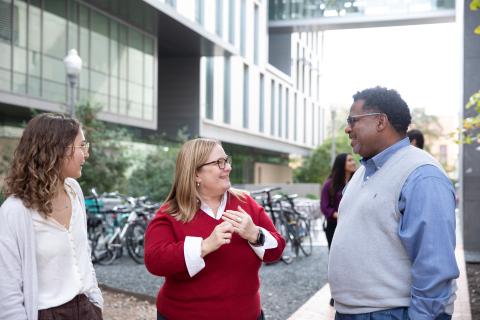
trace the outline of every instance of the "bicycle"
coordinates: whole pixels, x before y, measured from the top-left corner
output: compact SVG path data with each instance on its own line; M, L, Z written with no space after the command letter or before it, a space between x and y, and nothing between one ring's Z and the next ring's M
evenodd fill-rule
M123 196L118 194L107 194L121 199L128 204L115 206L110 210L101 210L99 204L99 197L93 189L92 192L93 196L97 213L97 220L100 212L100 221L92 231L90 237L92 245L92 260L103 265L108 265L123 255L123 247L126 247L128 255L137 263L143 264L144 250L144 235L148 222L160 205L146 202L146 197L136 198Z
M311 225L311 221L310 217L297 210L295 204L294 200L298 196L295 194L291 195L284 195L283 197L288 204L283 210L283 214L288 231L291 242L292 248L296 256L298 256L300 250L305 256L311 256L313 249L313 245Z
M279 187L275 187L271 188L267 188L250 192L253 198L260 203L266 212L270 217L276 229L284 239L288 242L290 238L283 217L281 200L282 196L280 195L272 195L273 191L274 192L282 189ZM281 258L284 263L289 264L293 261L292 256L284 253Z

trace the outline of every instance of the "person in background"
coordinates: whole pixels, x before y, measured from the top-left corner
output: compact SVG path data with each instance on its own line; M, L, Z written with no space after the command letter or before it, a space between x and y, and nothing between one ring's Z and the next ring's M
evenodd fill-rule
M57 319L61 320L82 319L96 320L102 319L103 297L98 287L94 269L92 264L87 235L87 221L82 190L76 180L81 176L82 167L88 157L89 144L85 140L80 124L76 120L57 114L42 114L33 118L26 127L15 151L10 172L5 181L5 194L7 198L0 209L0 320L36 320Z
M351 178L356 168L355 160L351 154L343 153L336 156L331 172L324 184L322 189L320 202L321 206L321 210L324 215L326 220L326 224L324 228L329 250L330 250L332 240L337 225L338 209L339 204L342 197L342 192L345 186ZM333 297L330 301L330 305L333 306L334 302Z
M407 135L410 141L410 144L421 149L424 149L424 136L422 132L420 130L416 129L412 129L407 132Z
M342 196L342 192L345 186L351 178L356 168L355 160L351 154L343 153L336 156L331 172L324 184L321 193L321 210L325 217L326 221L326 225L325 232L329 249L330 251L331 244L337 223L338 211L338 207Z
M329 256L328 279L335 304L336 320L382 319L448 320L452 318L456 287L455 279L460 276L455 257L455 195L453 186L440 164L428 153L411 145L406 133L411 120L410 112L407 104L395 90L379 87L362 90L354 95L345 131L349 136L353 151L362 156L361 165L345 188L338 212L338 221Z
M260 289L259 271L262 261L271 262L280 259L286 242L276 230L263 208L259 205L247 194L231 188L229 176L231 171L231 157L226 154L219 141L201 138L187 141L182 147L177 157L175 175L172 188L165 202L147 228L145 239L145 265L149 272L155 275L165 277L165 282L157 295L157 319L181 320L194 319L199 320L206 319L255 320L264 318L260 302Z

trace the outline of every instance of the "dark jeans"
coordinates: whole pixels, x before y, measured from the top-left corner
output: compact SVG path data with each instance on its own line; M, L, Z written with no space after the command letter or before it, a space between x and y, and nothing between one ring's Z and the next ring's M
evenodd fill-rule
M378 311L377 312L358 314L342 314L337 312L335 316L335 320L410 320L408 314L408 308L404 307L399 307L401 308L396 308ZM434 320L451 320L452 316L447 314L441 314Z
M169 320L163 316L159 313L157 311L157 320ZM264 314L262 309L261 311L261 312L260 316L256 319L259 320L265 320Z
M89 301L87 297L83 294L78 295L71 300L59 306L41 310L39 310L38 315L38 320L86 320L84 319L93 320L102 320L102 310Z

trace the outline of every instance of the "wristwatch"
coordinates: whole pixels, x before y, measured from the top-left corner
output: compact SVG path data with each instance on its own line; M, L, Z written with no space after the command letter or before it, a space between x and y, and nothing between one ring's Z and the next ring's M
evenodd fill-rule
M249 242L252 246L259 247L264 245L265 241L265 235L262 230L261 228L257 229L259 230L257 238L255 242L253 243L249 241Z

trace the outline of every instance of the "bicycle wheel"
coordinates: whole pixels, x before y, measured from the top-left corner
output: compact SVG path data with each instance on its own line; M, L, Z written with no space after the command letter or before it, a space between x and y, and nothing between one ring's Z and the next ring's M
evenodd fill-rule
M126 245L128 254L136 263L140 264L144 264L144 238L146 229L144 224L140 222L135 222L131 225L130 225L127 231Z
M108 244L111 238L111 235L106 235L102 233L99 233L94 240L95 246L92 251L92 255L94 256L96 262L102 265L110 265L118 256L118 250L117 246L119 245L119 241L118 236L113 240L112 244Z
M288 223L286 226L288 240L287 243L286 251L288 252L290 256L294 257L298 257L300 248L300 244L299 240L297 227L296 223Z
M299 223L298 224L299 247L305 256L310 256L312 253L313 247L311 229L311 221L303 217L300 217L297 223Z

